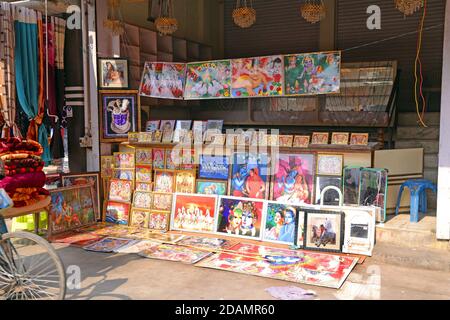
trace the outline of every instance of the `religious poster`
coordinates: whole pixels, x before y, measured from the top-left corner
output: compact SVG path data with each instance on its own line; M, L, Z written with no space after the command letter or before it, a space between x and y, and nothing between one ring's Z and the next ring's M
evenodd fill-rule
M183 99L183 92L185 77L185 64L181 63L167 63L145 62L139 93L142 96L171 99Z

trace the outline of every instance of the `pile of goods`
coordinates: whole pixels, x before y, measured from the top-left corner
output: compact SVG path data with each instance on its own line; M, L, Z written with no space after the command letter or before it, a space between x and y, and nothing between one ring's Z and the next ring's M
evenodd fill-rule
M22 140L18 138L10 138L8 139L0 139L0 188L4 189L14 202L14 207L18 208L32 205L44 199L49 196L49 192L43 188L46 180L46 177L43 171L44 163L41 158L43 151L42 146L37 142L30 140Z

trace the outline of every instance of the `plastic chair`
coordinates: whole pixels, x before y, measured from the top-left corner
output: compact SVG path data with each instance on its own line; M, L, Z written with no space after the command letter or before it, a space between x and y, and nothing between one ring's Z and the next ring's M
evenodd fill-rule
M396 209L396 216L399 213L400 203L403 191L405 187L410 189L410 194L411 199L410 210L410 222L415 223L419 222L419 211L425 214L427 211L427 195L426 191L429 189L436 193L437 193L437 189L436 185L432 182L428 180L420 179L415 180L408 180L401 185L400 188L397 200Z

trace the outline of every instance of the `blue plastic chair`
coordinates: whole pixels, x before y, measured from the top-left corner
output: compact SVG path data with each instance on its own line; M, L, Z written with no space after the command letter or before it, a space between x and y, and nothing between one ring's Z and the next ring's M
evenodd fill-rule
M429 189L436 193L437 193L437 189L436 185L432 182L428 180L420 179L414 180L408 180L401 185L398 196L397 200L396 209L396 216L399 212L400 203L402 196L403 191L405 187L410 189L410 194L411 200L410 209L410 222L415 223L419 222L419 211L425 214L427 211L427 195L426 191Z

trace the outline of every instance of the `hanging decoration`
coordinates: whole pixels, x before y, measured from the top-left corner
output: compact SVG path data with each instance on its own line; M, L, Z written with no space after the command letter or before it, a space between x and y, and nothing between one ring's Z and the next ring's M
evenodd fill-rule
M122 35L124 32L124 26L123 22L121 18L120 5L120 0L108 0L108 16L106 20L104 22L104 27L110 29L113 34L113 35L118 36Z
M413 14L424 6L424 0L395 0L395 2L396 8L406 16L412 15Z
M304 19L308 22L312 24L319 22L326 17L326 9L325 5L322 0L305 0L305 2L301 7L301 14Z
M161 35L170 35L177 31L178 27L178 21L174 18L173 13L173 7L172 0L162 0L160 6L160 12L158 17L155 21L156 30L157 29Z
M235 24L242 28L248 28L252 26L256 21L256 11L253 7L252 2L252 0L246 1L248 0L237 0L236 8L234 9L232 14L233 20Z

